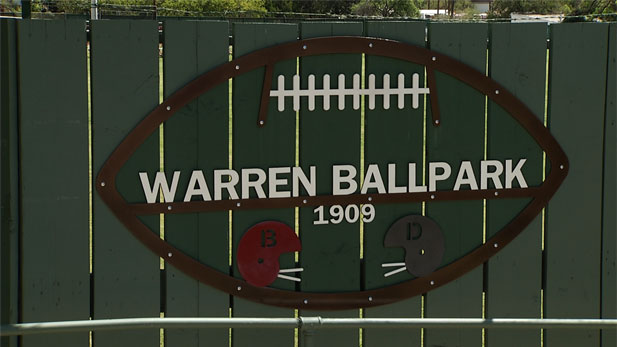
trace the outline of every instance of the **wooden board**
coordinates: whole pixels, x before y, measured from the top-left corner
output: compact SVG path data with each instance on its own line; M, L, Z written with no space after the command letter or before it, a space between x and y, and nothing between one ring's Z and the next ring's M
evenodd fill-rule
M263 68L239 76L233 80L233 169L252 168L287 167L294 166L295 160L296 123L294 111L289 108L282 112L276 111L276 102L270 102L267 123L262 129L257 126L261 92L265 69ZM234 57L239 57L258 49L297 40L297 24L234 24ZM237 246L239 241L248 228L260 222L270 220L278 221L294 227L294 208L270 210L249 210L233 212L233 276L241 278L236 262ZM271 307L234 297L233 306L233 317L294 317L294 311L290 309ZM259 329L234 329L232 337L233 346L253 346L258 339L264 339L265 333ZM294 331L290 329L272 329L267 331L267 340L269 345L292 345L294 338ZM296 70L296 59L278 63L274 68L274 76L285 75L288 82ZM280 269L295 267L294 253L287 253L280 257ZM293 282L277 279L270 287L293 290L296 286ZM276 88L278 80L274 77L272 89Z
M550 49L549 128L568 156L570 169L567 177L548 205L545 246L546 257L545 318L600 318L601 271L602 199L602 159L605 94L607 71L608 24L577 23L550 25L551 45ZM595 330L581 330L561 331L547 330L545 347L562 346L590 346L599 345L599 332ZM551 165L552 169L558 169L557 165Z
M383 177L388 170L388 164L393 163L397 164L397 186L407 186L407 170L409 161L417 163L416 175L422 179L424 114L424 101L421 97L417 110L411 107L411 97L407 96L404 109L400 110L395 105L396 99L391 97L389 110L384 109L382 97L376 97L376 109L370 110L367 106L365 97L365 118L364 167L366 172L368 164L378 164ZM408 204L375 205L375 220L369 223L364 223L364 289L373 289L401 282L414 277L406 272L384 278L384 273L394 268L382 268L383 263L404 262L405 252L403 248L384 248L384 239L389 227L398 219L411 214L422 215L422 203L410 203ZM391 86L395 88L398 73L405 73L406 88L411 86L412 74L417 73L422 86L424 79L424 66L402 62L395 59L366 55L365 62L365 87L369 74L375 74L376 88L383 88L382 76L386 73L390 75ZM426 23L421 22L366 22L365 36L391 39L424 47ZM363 346L392 346L408 344L419 345L421 341L421 329L363 329ZM364 318L392 317L421 317L423 299L419 296L393 304L364 309Z
M116 20L112 21L93 21L92 26L92 58L91 63L93 142L93 180L107 158L120 142L158 103L158 37L157 22L146 20L141 21ZM94 223L93 227L94 319L138 317L160 317L160 281L159 258L136 239L111 212L95 192L93 198ZM129 203L145 200L137 172L146 171L152 175L159 169L159 133L155 133L141 145L119 173L117 179L117 189ZM115 346L159 345L159 330L141 330L139 331L97 332L93 334L96 346ZM159 216L149 216L145 222L155 234L159 233Z
M542 215L540 214L512 243L489 260L487 275L486 318L541 318L542 256ZM543 23L525 24L496 24L490 25L489 75L529 107L539 120L543 122L545 101L546 51L547 25ZM543 152L527 132L514 118L493 102L489 100L488 107L487 132L487 159L503 161L510 158L516 164L519 159L526 158L523 173L529 187L542 185L543 159ZM530 199L487 200L486 224L487 239L493 236L527 205ZM520 330L490 329L485 332L488 346L539 346L541 341L539 329ZM524 56L517 52L525 52Z
M617 89L616 85L617 67L617 23L611 23L609 31L608 68L607 66L604 136L604 159L602 241L602 313L601 318L617 318L617 271L616 267L617 249L617 218L615 214L617 208L616 195L617 189L616 185L617 177L616 171L617 145L616 123L617 109ZM611 347L617 345L617 331L603 330L601 333L602 347Z
M475 172L479 172L479 161L483 159L484 145L484 96L475 90L444 74L436 73L436 86L439 97L441 120L439 127L427 125L427 162L445 161L452 165L454 174L447 180L442 182L444 189L437 185L437 190L453 188L459 163L463 160L471 160ZM426 215L438 223L445 238L444 266L482 244L483 222L483 202L479 201L445 202L430 202L426 204ZM430 23L428 29L429 45L430 49L454 58L476 69L481 72L485 72L486 52L487 24ZM427 293L425 304L425 317L435 318L440 317L482 317L482 267L478 267L460 278ZM481 342L481 331L469 329L452 329L444 330L426 329L424 342L429 346L435 345L454 346L478 346ZM427 110L427 120L432 118Z
M314 207L300 208L300 235L304 249L300 254L300 263L304 269L301 286L303 291L326 292L357 291L361 289L360 238L359 222L349 224L344 221L340 224L312 225L316 217L313 212ZM306 100L301 100L300 123L300 165L306 173L311 165L317 166L317 194L332 194L332 165L346 164L355 166L358 170L358 183L360 174L360 138L361 112L352 108L351 97L347 97L345 110L338 110L338 100L331 98L331 106L329 111L323 111L323 98L317 97L315 103L315 111L308 111ZM338 74L346 74L346 88L352 88L352 75L361 73L362 66L361 55L337 54L300 58L301 87L306 88L309 73L315 75L315 88L322 88L322 75L330 74L332 88L338 86ZM362 23L315 23L303 22L301 26L301 39L331 36L360 36L364 32ZM345 346L357 344L359 337L359 329L341 329L336 331L320 331L313 338L315 346ZM358 310L330 312L301 310L301 315L308 316L339 317L359 317Z
M14 69L9 64L9 26L13 29L13 22L6 19L0 19L0 325L12 323L10 317L11 295L11 272L14 271L11 262L11 247L9 227L10 219L10 154L9 144L10 142L9 133L11 117L9 110L10 103L9 90L9 71ZM9 346L9 337L2 337L0 340L1 345Z
M182 172L179 183L180 191L186 190L192 170L203 170L207 172L228 166L228 142L229 118L228 85L225 83L208 92L179 111L164 124L165 171L170 178L175 170ZM166 99L192 79L229 60L228 22L207 22L166 20L164 24L164 90ZM228 253L229 220L227 211L209 213L166 215L165 220L165 238L168 243L184 251L188 255L224 273L229 274ZM167 263L165 269L166 282L165 317L226 317L229 313L229 295L199 282ZM198 346L215 345L226 346L229 342L229 329L166 329L165 334L165 346ZM212 177L207 177L208 182L212 182ZM177 195L176 200L183 198Z
M77 320L88 319L90 312L90 297L88 231L88 115L86 49L86 37L83 20L70 21L20 21L18 25L20 113L20 182L22 219L21 230L21 278L22 322ZM69 334L56 334L49 336L24 336L22 346L81 346L88 343L88 332Z
M19 146L18 131L17 66L16 25L18 21L13 19L0 19L0 137L2 142L0 158L0 191L1 201L0 216L2 244L0 259L2 287L0 297L2 298L0 304L1 320L2 324L18 323L18 305L19 261L18 255L19 244L18 239L19 221L18 150ZM11 347L17 346L17 337L1 337L0 345Z

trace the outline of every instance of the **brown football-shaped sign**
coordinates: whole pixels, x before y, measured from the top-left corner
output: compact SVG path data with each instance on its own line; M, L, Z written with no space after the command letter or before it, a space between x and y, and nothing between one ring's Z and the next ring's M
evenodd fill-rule
M449 282L483 263L510 242L541 212L568 174L568 160L560 146L547 129L521 101L488 76L458 61L428 49L385 39L354 37L328 37L302 40L255 51L208 71L183 87L148 114L121 142L104 164L97 176L96 189L105 203L138 240L169 263L202 282L231 294L270 305L314 309L345 309L386 304L421 294ZM485 95L509 114L526 130L546 154L551 170L541 185L532 187L520 183L517 188L510 185L514 179L524 182L510 160L505 166L510 175L510 184L493 190L486 185L465 190L437 190L433 187L393 192L389 191L369 194L365 191L346 191L343 183L330 195L316 195L307 173L298 173L306 190L313 190L313 194L300 195L294 187L294 194L277 194L267 197L252 198L244 195L231 194L228 200L220 196L213 198L199 185L204 175L191 177L193 190L184 201L167 200L161 204L155 198L159 190L154 187L147 193L147 174L139 173L148 203L128 203L116 188L116 176L142 143L179 110L205 92L240 75L256 69L266 69L261 91L261 104L254 117L256 127L268 126L268 102L278 102L279 111L284 110L286 97L293 98L295 110L300 97L307 98L309 111L314 105L315 96L324 97L324 110L330 107L330 96L335 109L337 99L339 109L345 105L345 97L354 98L349 107L359 108L359 95L374 95L380 91L354 90L343 88L345 76L339 76L339 90L315 90L313 77L309 76L308 90L300 90L294 76L294 90L284 90L284 76L279 76L278 89L271 90L275 63L285 60L336 53L363 54L393 58L426 67L428 86L420 89L417 75L413 77L413 87L405 89L399 74L399 88L380 92L398 97L400 109L403 96L411 94L415 108L419 94L429 94L433 127L440 124L435 81L435 71L454 77ZM300 277L294 277L280 270L277 258L283 253L299 251L302 247L292 228L276 221L258 223L247 231L239 243L237 259L242 278L235 278L198 261L161 239L140 220L140 216L164 213L193 213L211 211L331 206L347 206L336 213L356 222L360 216L358 206L425 201L478 200L496 198L529 198L530 202L504 227L485 243L451 263L439 267L443 253L443 238L438 225L422 216L409 216L393 222L385 241L386 247L404 247L408 253L404 263L391 264L402 267L389 273L407 270L416 277L406 281L376 289L350 292L322 293L285 290L268 287L276 277L299 281ZM203 195L202 201L192 201L190 194ZM360 86L358 75L352 77L354 86ZM343 167L333 168L334 172L343 172ZM369 77L369 85L374 85L374 77ZM368 96L369 109L374 100Z

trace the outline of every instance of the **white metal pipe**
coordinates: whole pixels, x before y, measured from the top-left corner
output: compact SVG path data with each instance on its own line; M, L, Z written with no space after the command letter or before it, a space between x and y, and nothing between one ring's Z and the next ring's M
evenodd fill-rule
M98 4L98 0L91 0L91 20L95 20L99 19L99 13Z
M514 319L448 318L338 318L301 317L297 318L133 318L30 323L9 324L0 326L0 336L26 335L33 334L107 330L113 330L177 328L299 328L304 331L323 329L356 328L487 328L550 329L558 328L565 329L583 328L590 329L617 329L617 319Z

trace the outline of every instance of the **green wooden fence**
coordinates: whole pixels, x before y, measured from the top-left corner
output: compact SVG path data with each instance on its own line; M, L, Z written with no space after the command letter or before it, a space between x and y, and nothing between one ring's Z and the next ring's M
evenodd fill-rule
M295 24L237 23L230 29L225 21L164 20L160 36L158 23L146 20L93 21L87 33L85 21L0 20L1 170L1 323L140 317L289 317L296 315L334 317L617 318L616 131L616 23L545 24L386 22L306 22ZM490 76L522 100L543 121L564 149L570 162L570 173L545 210L512 243L482 266L431 292L395 304L358 310L324 312L274 308L231 296L200 283L160 260L127 231L95 192L90 196L92 179L119 142L159 103L160 85L165 98L197 76L231 59L261 48L305 38L343 35L387 38L421 46L452 57ZM534 173L526 177L530 186L540 184L546 171L543 154L528 135L499 106L451 77L436 75L441 88L459 95L441 109L442 126L434 129L430 124L430 106L408 111L347 108L333 115L316 110L307 117L288 108L263 129L256 128L254 114L259 105L264 70L255 70L211 90L182 109L140 147L120 173L117 182L127 201L141 201L143 192L127 175L138 170L158 171L162 157L169 176L174 170L282 166L331 165L341 158L355 166L413 161L418 162L526 158ZM377 219L369 225L347 224L321 235L302 232L310 227L312 207L271 210L268 215L298 229L304 247L319 246L336 255L336 260L302 252L296 260L291 253L280 261L290 267L323 268L337 262L330 272L304 272L300 291L355 291L383 285L382 273L374 273L372 263L401 260L401 250L382 248L383 232L400 213L416 212L440 220L445 231L450 261L500 230L527 201L501 200L377 205ZM430 329L418 330L343 329L317 332L316 346L616 346L615 330L582 330L560 331L480 329ZM292 346L297 341L291 329L237 329L179 330L75 333L2 338L2 346L159 346ZM183 229L184 233L165 233L166 241L223 272L239 278L234 253L242 232L259 220L260 210L143 217L153 231ZM352 74L361 70L379 75L397 63L404 72L424 74L424 68L381 57L344 54L326 57L306 57L277 64L275 75L342 73ZM230 232L204 235L198 231L206 225ZM272 287L293 290L295 285L278 281Z

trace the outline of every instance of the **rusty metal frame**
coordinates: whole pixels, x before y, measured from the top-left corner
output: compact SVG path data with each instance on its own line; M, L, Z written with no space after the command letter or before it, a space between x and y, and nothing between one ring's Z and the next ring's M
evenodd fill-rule
M556 140L532 112L512 94L496 82L482 73L458 61L425 48L383 39L359 37L328 37L301 40L263 49L243 56L203 74L178 91L157 107L135 127L112 153L99 172L96 181L96 188L102 199L125 226L152 251L188 275L225 292L269 305L311 309L346 309L387 304L424 293L449 282L483 263L515 238L541 211L566 177L569 167L566 155ZM275 63L287 59L333 53L365 54L394 58L426 66L429 85L433 93L434 69L449 75L471 86L499 105L519 122L545 152L552 168L542 185L530 188L470 191L441 191L422 193L378 194L261 199L247 199L183 203L128 204L115 187L116 175L141 144L178 110L205 92L229 79L264 66L266 71L257 126L265 126L272 72ZM166 213L185 213L224 210L232 210L360 203L394 203L430 201L486 199L527 197L534 198L513 220L485 243L458 260L437 270L430 275L379 289L350 292L327 293L296 292L264 287L256 287L203 264L162 240L139 220L138 215ZM436 91L431 96L432 108L437 112ZM434 113L434 126L439 125L439 115Z

